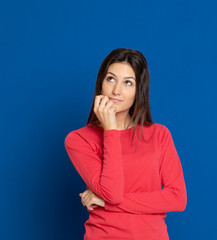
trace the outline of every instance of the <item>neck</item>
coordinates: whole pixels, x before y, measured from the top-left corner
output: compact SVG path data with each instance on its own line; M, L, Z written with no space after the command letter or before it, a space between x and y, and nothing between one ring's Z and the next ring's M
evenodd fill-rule
M124 115L124 113L116 113L117 131L118 130L125 130L134 126L134 125L129 114L128 113ZM102 125L100 124L98 125L102 127Z
M116 117L117 127L118 130L124 130L132 127L133 125L132 120L131 122L131 118L128 112L127 114L121 113L116 113Z

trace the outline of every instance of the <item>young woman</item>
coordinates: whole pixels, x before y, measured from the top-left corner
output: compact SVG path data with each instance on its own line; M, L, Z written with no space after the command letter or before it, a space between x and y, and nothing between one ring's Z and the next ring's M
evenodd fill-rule
M65 148L73 165L87 185L87 190L79 194L82 203L89 212L89 219L84 223L85 229L84 240L109 239L109 240L122 239L168 240L169 238L165 220L166 212L184 211L187 203L187 195L182 166L169 129L164 125L152 122L149 101L149 74L146 60L142 53L137 50L121 48L112 51L104 60L98 72L94 98L87 125L68 134L65 139Z

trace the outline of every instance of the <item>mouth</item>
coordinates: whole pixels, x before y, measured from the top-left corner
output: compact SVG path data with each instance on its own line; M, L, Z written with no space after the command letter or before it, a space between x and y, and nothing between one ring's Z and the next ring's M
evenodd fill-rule
M108 98L114 102L122 102L122 100L113 98Z

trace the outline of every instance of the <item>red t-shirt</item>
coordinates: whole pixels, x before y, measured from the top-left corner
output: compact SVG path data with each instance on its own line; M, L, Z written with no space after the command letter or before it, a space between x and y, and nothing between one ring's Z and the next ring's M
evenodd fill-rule
M140 135L141 125L137 125L135 136L132 142L133 127L126 130L119 130L113 129L104 131L102 127L89 123L88 125L79 129L73 131L68 134L65 139L65 147L71 161L77 171L86 184L87 188L91 190L105 201L105 207L99 207L89 210L89 219L84 223L85 229L84 240L102 240L100 239L118 240L167 240L169 239L165 217L167 216L166 212L181 211L185 210L187 202L187 195L182 166L178 155L170 132L167 127L161 124L155 123L150 126L142 126L144 138L140 138L139 145L137 146L138 140Z

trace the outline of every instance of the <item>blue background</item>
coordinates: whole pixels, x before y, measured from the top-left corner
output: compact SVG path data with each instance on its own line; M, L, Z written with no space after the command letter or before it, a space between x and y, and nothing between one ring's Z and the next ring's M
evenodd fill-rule
M86 124L92 102L97 73L102 61L113 49L121 47L137 49L142 52L147 59L150 71L150 99L153 121L167 126L171 133L183 167L187 190L188 203L185 212L168 212L166 220L170 239L214 239L216 235L217 194L216 187L216 153L217 143L216 139L217 129L216 101L217 53L217 1L211 1L113 1L50 1L46 0L32 1L9 1L1 2L0 9L1 38L0 67L1 140L0 183L0 239L4 240L15 239L30 240L41 239L83 239L84 231L84 223L88 217L87 209L82 205L78 194L86 190L86 185L72 165L64 147L64 139L69 132L82 127Z

